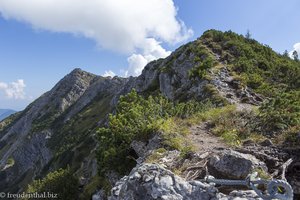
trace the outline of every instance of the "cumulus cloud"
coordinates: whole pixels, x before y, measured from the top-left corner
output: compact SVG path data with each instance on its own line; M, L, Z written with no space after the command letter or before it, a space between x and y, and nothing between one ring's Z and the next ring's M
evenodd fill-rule
M172 0L76 0L28 0L24 1L16 0L0 0L0 11L5 18L11 18L29 23L35 28L40 29L48 30L56 32L65 32L84 36L93 39L102 47L109 49L127 52L133 51L144 43L146 38L153 37L165 42L172 43L183 41L192 34L192 30L187 28L184 23L176 18L177 11Z
M113 71L109 70L108 71L104 71L106 72L101 76L106 77L114 77L116 75Z
M191 37L193 33L192 29L186 27L183 21L177 18L177 10L172 0L76 0L28 0L24 1L16 0L0 0L0 12L5 19L14 19L31 24L36 29L48 30L55 32L63 32L86 37L95 40L99 47L111 50L125 53L128 55L132 54L128 59L129 69L125 70L127 75L138 75L141 71L145 63L157 58L164 57L170 54L160 45L160 41L170 44L181 42Z
M24 80L20 79L18 80L10 83L0 82L0 90L4 91L6 97L10 99L23 99L25 98L25 94L24 89L26 86L24 82Z
M136 76L140 75L145 65L150 62L156 59L160 58L164 58L168 56L172 52L168 51L167 51L163 48L161 46L154 38L150 38L146 40L144 46L143 44L143 49L142 54L134 54L130 56L127 60L129 65L127 70L125 72L125 77L130 76Z
M127 60L129 64L128 68L125 72L125 77L132 76L138 76L142 71L144 67L148 62L146 58L143 55L139 54L132 54Z
M293 52L296 51L297 51L297 52L300 57L300 43L296 43L295 45L294 43L293 50L289 52L290 57L293 58Z

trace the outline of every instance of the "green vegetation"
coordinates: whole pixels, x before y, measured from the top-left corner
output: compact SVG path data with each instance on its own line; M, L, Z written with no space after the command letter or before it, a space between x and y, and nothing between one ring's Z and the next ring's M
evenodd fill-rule
M272 179L272 176L269 174L264 170L260 168L254 168L252 173L255 172L257 172L259 178L266 179L267 180Z
M186 56L190 56L188 55L193 52L192 51L191 47L192 43L188 43L180 47L173 52L172 52L170 56L166 58L168 60L165 60L164 65L159 67L159 71L163 73L167 73L171 74L174 73L172 67L176 61L177 64L181 64L184 62L189 58L186 57L184 60L183 58L179 59L179 57L186 53L187 53ZM160 63L161 59L158 59L153 67L154 68L158 67ZM154 62L156 61L151 61Z
M181 152L181 156L184 157L190 152L194 151L194 148L190 141L188 140L187 136L189 133L189 127L185 119L188 119L186 118L180 118L176 116L177 117L173 117L166 120L161 124L160 129L162 132L163 144L172 149L175 149L180 151ZM198 110L197 112L203 112L204 110L203 108L202 110ZM194 113L190 113L188 117L192 115ZM209 106L205 108L209 110Z
M206 95L206 99L208 99L215 104L219 106L225 106L229 104L227 100L227 99L220 95L219 91L216 88L216 87L211 84L210 85L209 83L204 86L204 92Z
M55 120L59 114L58 114L54 110L50 111L46 114L35 120L34 121L31 128L31 133L34 133L45 130L45 129L50 127L51 125Z
M10 168L10 167L14 166L15 162L16 161L12 158L9 158L6 163L6 168Z
M222 107L219 111L216 111L220 113L219 115L215 115L211 117L210 122L213 127L211 132L220 137L228 144L233 146L237 146L241 145L242 141L249 139L256 141L262 140L264 138L258 135L256 131L256 123L257 113L254 111L249 111L245 110L239 111L233 106Z
M15 113L6 118L1 121L0 122L0 135L3 130L4 133L4 131L12 125L13 125L14 122L20 117L21 113L22 112L19 112Z
M176 149L181 151L184 158L194 148L186 137L189 132L189 127L194 124L198 124L202 122L208 122L212 133L220 137L228 144L234 146L239 146L246 140L263 141L271 133L275 132L280 136L285 136L285 140L295 143L299 126L299 79L299 64L295 61L275 53L268 47L261 45L250 38L246 39L242 36L229 32L223 33L216 31L210 31L205 33L197 43L185 47L187 51L194 51L196 65L190 72L190 78L198 77L209 80L206 73L209 68L215 68L216 62L212 53L208 48L220 55L220 59L229 64L229 69L233 76L241 82L241 87L247 86L269 98L262 106L252 110L238 110L219 95L214 86L207 84L204 92L207 94L207 99L211 99L217 106L224 106L216 108L208 103L204 104L193 101L182 103L171 102L159 95L152 97L145 98L137 94L134 90L127 95L121 97L115 115L110 114L108 127L99 129L97 133L99 140L98 160L100 177L105 177L105 173L111 169L121 174L126 174L135 164L136 155L129 145L134 140L146 141L155 133L161 132L164 147L154 152L147 158L147 162L155 162L161 158L166 150ZM287 72L293 81L286 77ZM266 59L261 59L261 54Z
M298 52L296 51L297 50L293 51L292 55L294 60L296 61L300 61L299 60Z
M102 95L98 97L80 112L69 120L67 123L62 123L64 116L61 117L56 120L51 127L51 128L57 132L51 139L49 142L49 146L55 150L57 156L59 156L68 150L72 149L74 146L78 145L78 143L83 141L94 131L97 126L95 122L99 119L104 119L106 114L110 112L110 108L109 103L112 97L111 95L100 94Z
M130 144L134 138L146 139L152 132L157 131L161 120L170 114L164 111L170 109L168 108L172 105L163 98L155 98L149 97L147 100L141 97L133 90L132 92L125 96L120 97L119 103L116 110L116 114L109 116L109 128L100 128L97 133L98 133L99 142L98 161L101 176L102 175L109 170L114 170L121 174L125 173L135 165L134 154L131 153Z
M174 128L178 127L175 122L176 118L185 118L195 113L208 109L213 106L209 103L204 104L193 101L185 103L173 103L160 95L154 97L150 96L145 98L137 94L136 90L132 90L128 95L120 97L115 114L109 116L109 124L107 128L100 128L97 133L99 140L99 148L97 156L100 172L99 170L100 176L104 176L106 171L113 170L121 174L127 173L136 163L135 161L136 155L130 147L130 143L135 140L145 141L151 137L153 133L158 133L160 129L164 131L162 136L165 140L165 144L168 148L177 149L184 151L187 151L191 148L186 146L184 135L187 132L180 130L174 132Z
M295 132L295 130L300 130L300 90L296 91L292 91L289 93L282 93L266 102L260 107L260 126L264 134L274 135L274 133L283 132L287 130L291 130L291 132Z
M300 88L300 62L293 60L286 56L275 53L270 47L263 45L252 39L246 39L244 36L236 34L231 31L223 32L214 30L210 30L205 32L201 38L202 43L211 49L215 53L219 54L221 60L226 61L231 66L230 69L236 73L244 83L246 85L250 87L259 93L269 97L276 95L281 92L286 92Z
M55 194L57 194L57 198L55 199L62 200L73 200L77 198L78 194L78 180L69 169L60 169L58 170L50 173L44 178L40 180L37 180L33 181L33 183L28 186L27 193L34 193L36 192L40 194L47 192ZM49 197L44 199L54 199Z
M270 47L261 44L253 39L239 35L230 31L224 32L213 30L209 30L202 35L199 41L204 45L220 56L220 60L226 63L231 73L240 83L241 87L251 87L255 92L269 98L262 106L260 107L255 132L267 136L277 136L281 138L285 136L284 140L295 141L294 133L300 130L299 122L300 88L300 64L297 53L293 54L294 59L290 59L287 52L281 55L273 51ZM231 132L230 136L235 137L236 132Z
M245 110L240 111L236 109L236 105L227 105L227 106L215 108L212 108L204 112L199 112L186 119L183 119L183 122L181 122L181 129L187 128L193 125L198 124L202 122L206 122L209 123L210 131L217 136L223 139L226 144L233 146L240 146L243 141L249 139L256 141L260 141L266 138L257 132L257 119L258 113L255 109L251 111Z
M79 198L81 200L92 199L92 195L99 189L103 189L106 193L106 194L110 194L109 193L111 189L110 182L109 184L108 180L102 178L97 175L93 177L92 177L88 184L84 186L83 191L80 195Z
M194 62L196 63L194 67L189 71L189 77L192 78L198 77L202 79L209 79L209 77L207 77L207 70L213 67L217 64L217 62L211 52L202 44L198 41L194 41L196 42L194 43L189 46L190 51L194 53Z
M297 144L297 131L299 134L300 128L300 91L295 91L295 90L288 93L279 93L274 97L267 101L260 107L259 122L260 132L264 135L275 137L281 138L276 140L279 142L285 140L291 144Z
M159 162L159 159L163 158L164 153L168 151L164 148L160 148L155 150L154 151L151 155L150 154L147 158L145 162L148 163L157 163L158 160Z

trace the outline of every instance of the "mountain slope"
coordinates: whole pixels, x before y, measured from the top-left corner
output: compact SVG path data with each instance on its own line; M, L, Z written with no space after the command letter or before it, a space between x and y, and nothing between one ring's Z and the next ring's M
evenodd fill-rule
M94 143L93 139L86 137L87 131L97 125L97 121L105 116L110 110L109 104L119 87L124 84L124 80L120 78L111 79L107 78L103 78L83 71L79 69L76 69L65 77L51 90L43 95L31 104L13 120L8 124L5 120L0 123L5 124L0 133L1 147L0 153L1 157L0 167L5 170L0 172L2 176L0 186L2 190L11 191L18 191L24 187L37 175L43 175L43 170L46 174L49 168L55 168L64 167L72 161L65 158L72 153L70 160L74 156L83 158L91 153L87 148L85 154L73 155L77 147L80 148L80 144L86 141ZM7 167L7 163L10 158L15 161L13 166ZM81 119L80 115L86 115L88 119ZM92 108L93 112L89 112L88 108ZM79 112L85 107L85 112ZM75 125L80 128L74 130ZM60 162L61 159L67 162ZM76 145L75 150L71 151ZM77 167L81 168L80 163ZM58 162L58 166L54 165Z
M4 119L10 115L16 113L16 111L9 109L0 109L0 121Z
M300 63L287 58L274 52L268 47L262 45L251 39L247 39L230 31L224 33L212 30L206 32L198 39L179 48L168 57L151 62L144 69L140 77L120 78L106 78L76 69L62 79L49 91L33 102L23 111L7 118L0 123L0 190L15 193L26 189L27 185L35 179L44 177L52 171L69 166L79 180L84 190L90 190L88 196L100 185L113 185L118 179L120 175L113 173L109 175L110 183L104 182L95 186L94 182L98 182L96 153L99 143L96 134L99 127L107 127L109 120L108 113L117 113L116 106L121 95L127 95L133 88L144 97L162 95L174 103L179 102L185 103L190 100L195 100L199 102L210 102L215 106L220 107L230 104L235 104L239 110L246 108L251 110L253 106L260 106L265 99L276 97L280 93L299 93L299 87ZM288 115L286 119L293 117L297 122L299 115L292 116ZM298 130L296 125L291 124L287 127ZM299 101L295 100L296 106L291 108L296 110ZM285 128L273 132L286 131L289 129ZM138 152L131 154L137 156ZM287 122L283 118L283 123Z

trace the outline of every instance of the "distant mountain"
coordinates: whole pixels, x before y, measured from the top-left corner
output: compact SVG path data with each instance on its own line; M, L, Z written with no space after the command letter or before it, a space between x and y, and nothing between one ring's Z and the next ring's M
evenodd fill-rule
M0 121L4 119L10 115L16 113L16 111L15 110L7 109L0 109Z

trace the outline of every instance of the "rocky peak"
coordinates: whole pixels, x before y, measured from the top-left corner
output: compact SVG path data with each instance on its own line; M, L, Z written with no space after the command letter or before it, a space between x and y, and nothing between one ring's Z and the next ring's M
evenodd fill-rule
M82 80L95 78L97 75L85 71L80 68L75 68L75 69L71 71L68 75L65 76L66 79L67 77L73 79L75 82L75 78L76 79ZM65 78L61 79L64 80L64 79Z
M1 131L0 140L0 150L7 149L0 152L0 175L4 177L0 182L0 189L9 191L13 188L17 191L22 190L22 185L28 185L28 180L16 177L21 177L29 173L39 175L43 169L43 167L49 163L58 150L71 141L68 138L72 132L74 137L77 133L77 139L86 133L84 128L97 126L98 121L105 117L111 110L112 106L110 102L128 80L116 77L111 79L98 76L80 69L76 68L62 79L49 91L44 94L28 106L11 125ZM90 106L95 114L87 117L88 121L85 125L81 125L84 129L66 132L62 130L69 119L74 119L81 122L84 121L77 116L86 106ZM8 159L14 159L14 165L7 168ZM91 151L95 148L93 147L84 153L86 157L92 155ZM18 185L13 180L23 184ZM68 127L73 127L73 124L69 124ZM90 137L89 142L94 141ZM31 168L37 165L40 167ZM90 157L90 162L94 159Z
M84 71L80 68L75 68L69 73L71 74L75 73L86 72Z
M207 32L200 38L179 48L166 58L150 62L144 69L141 75L137 77L123 78L118 77L106 78L76 68L55 85L52 89L36 100L5 128L0 130L0 191L20 191L31 182L27 177L36 178L34 176L42 177L50 171L70 165L81 180L87 183L91 182L97 172L95 153L98 144L95 138L95 133L100 124L105 124L108 114L113 113L120 96L126 94L135 88L137 92L145 95L161 93L169 99L176 101L184 101L195 99L200 101L204 99L215 100L215 96L237 106L248 108L250 104L259 105L263 98L236 79L234 70L238 69L229 64L236 54L236 47L230 45L228 41L220 44L209 36L215 32ZM189 180L184 180L157 163L153 165L142 163L143 159L138 159L139 165L133 169L130 175L123 178L112 191L111 199L130 199L144 197L144 199L158 198L165 199L183 199L187 197L191 199L198 199L199 195L205 199L232 198L228 195L224 195L207 184L191 180L206 170L197 168L193 169L186 167L194 173L184 172ZM235 152L221 150L223 151L213 155L204 153L212 159L199 157L193 158L194 164L204 161L208 164L208 169L220 176L238 178L246 176L254 167L261 166L263 170L267 168L255 158ZM140 157L158 148L161 138L155 138L151 141L132 143L131 147ZM180 152L168 153L180 161ZM233 164L242 162L247 164L233 168ZM169 155L166 160L171 160L170 166L176 163ZM13 165L8 167L7 162L13 158ZM235 174L237 170L244 170L243 173ZM273 161L266 154L267 160ZM202 64L207 61L208 67ZM266 162L268 168L272 165ZM229 170L224 171L224 166ZM245 152L252 155L252 152ZM213 64L209 65L210 60ZM164 161L165 166L169 167Z
M91 73L85 72L78 68L76 68L69 74L62 79L49 93L49 98L56 100L55 102L60 111L62 111L62 112L79 99L80 97L85 91L95 80L97 76Z

